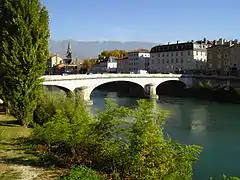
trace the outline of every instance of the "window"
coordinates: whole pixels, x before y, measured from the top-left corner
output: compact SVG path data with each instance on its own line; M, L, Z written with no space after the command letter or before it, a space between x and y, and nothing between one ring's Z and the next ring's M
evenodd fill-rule
M168 52L167 54L167 58L169 56Z
M164 53L163 52L162 57L164 57Z
M169 63L169 60L167 58L167 63Z
M183 58L181 58L181 63L183 63Z
M162 63L163 65L165 62L163 58Z
M173 56L173 53L171 53L171 56Z
M183 52L181 50L181 56L183 56Z
M178 56L178 52L176 52L176 56Z
M176 58L176 63L178 63L178 58Z
M189 50L188 53L189 56L191 54Z
M175 62L173 61L175 60L171 59L171 63Z

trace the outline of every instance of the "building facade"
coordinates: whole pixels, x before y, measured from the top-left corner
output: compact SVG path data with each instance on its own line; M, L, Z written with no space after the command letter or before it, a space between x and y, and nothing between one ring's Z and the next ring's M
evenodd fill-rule
M95 64L93 65L92 69L92 73L116 73L117 71L117 62L115 57L109 56L111 57L106 57L105 59L101 60L100 60Z
M141 49L133 51L131 51L127 52L128 60L128 72L131 72L136 73L140 70L149 70L150 52L149 50Z
M213 46L208 48L207 53L208 51L207 62L209 71L213 74L220 75L227 75L225 76L232 75L237 75L240 68L240 45L238 41L239 40L229 41L228 41L222 38L217 41L214 41L214 42Z
M46 74L50 75L54 74L55 68L57 65L63 63L63 59L61 58L59 54L52 54L51 56L47 61L47 67Z
M128 58L127 56L122 58L116 59L117 63L117 73L129 73Z
M195 41L187 42L179 43L179 42L172 44L169 43L165 45L160 45L156 46L151 49L150 61L150 65L149 70L152 73L175 73L179 72L183 73L184 72L186 73L196 71L200 71L206 69L207 61L207 48L211 45L204 39L203 41L199 41L193 42Z

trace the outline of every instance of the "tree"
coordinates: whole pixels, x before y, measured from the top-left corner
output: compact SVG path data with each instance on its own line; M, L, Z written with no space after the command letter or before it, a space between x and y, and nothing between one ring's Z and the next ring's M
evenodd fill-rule
M31 122L33 118L33 112L35 109L37 100L42 89L41 86L41 81L40 77L44 74L46 66L46 61L49 57L48 41L50 33L49 31L48 14L47 8L42 6L40 0L2 0L0 3L1 9L0 24L1 22L0 37L1 42L0 49L0 71L3 76L2 80L3 94L3 99L7 104L11 112L24 126L28 126Z
M96 63L97 59L93 58L89 58L91 59L84 59L80 68L79 71L81 74L86 74L84 73L90 72L94 64Z
M113 56L117 58L121 58L127 55L127 52L124 50L112 50L108 51L102 51L98 57L99 59L103 59L105 57Z

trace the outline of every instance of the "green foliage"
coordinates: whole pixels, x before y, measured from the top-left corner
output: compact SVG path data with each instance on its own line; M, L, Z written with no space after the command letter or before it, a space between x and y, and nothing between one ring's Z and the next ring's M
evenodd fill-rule
M38 98L37 106L34 112L34 123L39 124L37 125L42 125L50 120L56 113L57 108L64 98L60 94L42 93L39 99Z
M93 58L89 58L91 59L84 59L80 68L79 71L81 74L86 74L84 73L90 72L94 64L96 63L97 59Z
M61 97L57 100L56 95L51 102L50 100L48 105L47 103L43 111L45 115L43 119L39 119L40 122L46 122L42 126L38 126L33 130L33 135L37 140L42 141L46 143L50 146L58 143L62 143L67 145L74 146L82 141L86 140L86 136L89 128L88 126L93 122L90 115L85 107L84 103L80 95L75 96L77 97ZM46 117L50 117L49 119L45 119Z
M167 113L154 107L153 103L145 100L138 101L138 107L131 109L124 107L118 107L113 100L107 99L105 110L100 112L94 117L90 116L84 104L79 96L75 98L65 98L56 108L56 112L47 123L44 123L43 126L35 128L33 134L34 139L44 144L53 149L52 153L55 153L67 163L75 165L80 164L86 164L96 169L104 174L108 174L108 178L123 179L191 179L192 173L192 164L196 161L201 150L200 146L186 146L165 138L163 126Z
M223 180L240 180L240 178L238 177L228 177L225 175L223 175Z
M36 108L38 96L42 90L40 77L44 74L46 66L46 61L49 57L48 41L49 37L48 17L48 13L45 7L42 7L40 0L2 0L0 4L2 10L0 18L1 29L0 30L0 38L1 42L0 49L1 56L0 57L0 71L2 75L3 100L6 102L12 113L24 126L28 126L32 122L33 116L33 112Z
M66 180L81 180L79 179L84 180L100 180L100 179L96 174L96 172L91 169L84 166L78 166L74 168L73 167L71 174L63 179Z
M212 89L213 87L212 83L210 81L206 82L201 82L200 80L199 85L200 88Z

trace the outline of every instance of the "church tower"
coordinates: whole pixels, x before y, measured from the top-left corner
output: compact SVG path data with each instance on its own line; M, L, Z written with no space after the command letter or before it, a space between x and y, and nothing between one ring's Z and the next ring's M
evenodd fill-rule
M67 56L66 57L70 60L71 59L72 61L72 50L70 42L68 44L67 52Z
M67 53L66 58L67 58L65 62L68 64L71 64L72 62L72 50L70 42L69 41L67 49Z

